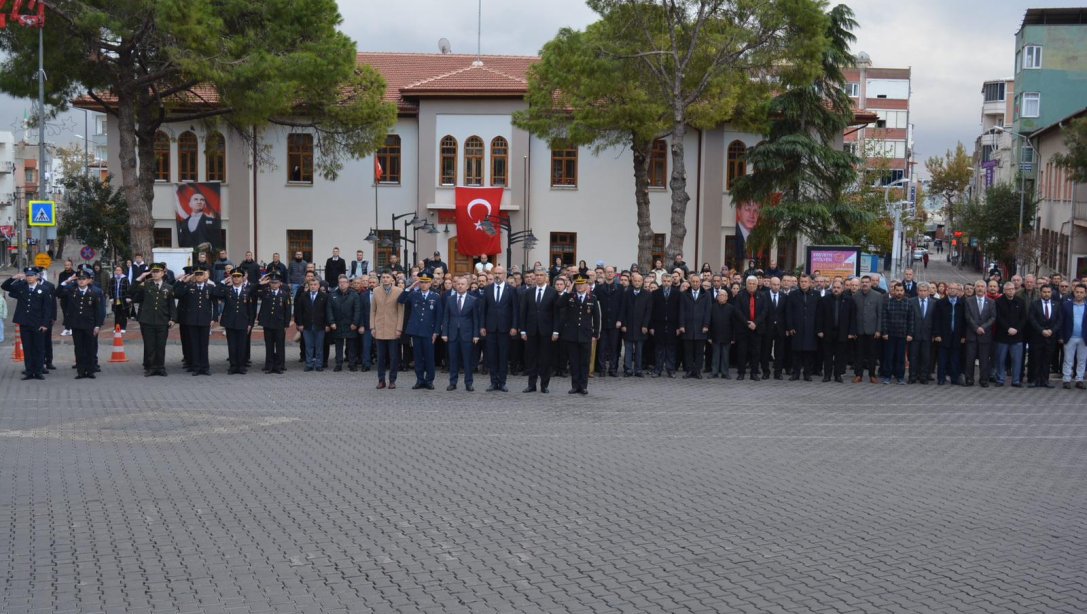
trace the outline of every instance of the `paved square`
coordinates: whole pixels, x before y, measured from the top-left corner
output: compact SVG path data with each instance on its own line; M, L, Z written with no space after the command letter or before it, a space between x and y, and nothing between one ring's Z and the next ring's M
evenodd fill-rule
M59 370L44 383L18 381L19 366L6 360L0 371L0 513L10 528L0 540L0 612L1011 612L1087 612L1087 396L1083 391L943 388L809 383L594 379L587 398L566 395L566 380L555 380L551 395L522 395L523 378L511 378L509 394L374 390L375 373L302 373L295 362L286 376L226 376L224 347L212 346L215 376L194 378L180 372L176 344L170 348L171 377L144 379L137 362L105 366L98 380L75 382L69 372L70 340L56 346Z

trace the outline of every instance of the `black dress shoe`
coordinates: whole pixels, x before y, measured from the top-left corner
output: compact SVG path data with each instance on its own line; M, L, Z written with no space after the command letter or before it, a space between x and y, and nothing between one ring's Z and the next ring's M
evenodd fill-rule
M743 381L745 378L745 374L743 373L739 373L737 377L737 381Z
M465 390L468 392L474 392L474 388L473 385L467 384L465 386Z
M40 373L33 376L33 379L40 380L45 380L45 378L43 374Z
M578 390L578 393L582 395L586 395L588 394L587 390L583 388L583 389Z
M753 374L750 378L752 382L753 381L760 381L760 376L758 375Z
M56 370L56 367L52 364L47 364L46 367L46 369L51 370Z
M833 378L836 383L844 383L843 380L844 379L840 376L836 376Z
M568 394L575 394L579 393L579 390L575 388L571 388L568 392ZM27 378L23 378L26 379L30 379L28 376Z
M430 390L434 390L435 388L435 386L431 383L426 383L424 386L425 389Z
M775 373L773 377L774 377L775 380L782 380L783 378L782 374L780 373Z
M343 369L342 365L336 365L333 369L334 372L342 372Z
M794 374L790 376L789 381L796 381L800 379L800 375L798 374Z
M150 377L158 374L157 373L156 371L152 371L148 370L150 371L145 371L144 376L146 377Z
M85 377L89 379L96 379L96 377L93 372L90 372L86 374Z
M529 393L536 392L536 388L533 386L528 386L521 392L525 393Z
M508 388L506 386L502 386L497 389L503 392L509 392Z
M80 373L74 379L78 380L80 379L84 379L88 376L84 375L86 374Z
M541 393L545 394L549 393L549 391L547 387L541 387L540 390Z
M985 388L986 388L990 385L989 384L987 381L983 380L980 383L980 387Z
M830 382L831 380L831 376L827 375L826 375L822 378L822 382Z
M498 391L499 387L492 385L486 389L486 392L491 392Z
M453 391L457 389L457 386L454 384L449 384L446 389L446 391Z
M418 382L412 386L412 390L416 390L421 389L425 387L425 384L421 383L422 382Z
M812 379L811 375L804 375L803 378L803 380L807 382L811 382L812 380Z

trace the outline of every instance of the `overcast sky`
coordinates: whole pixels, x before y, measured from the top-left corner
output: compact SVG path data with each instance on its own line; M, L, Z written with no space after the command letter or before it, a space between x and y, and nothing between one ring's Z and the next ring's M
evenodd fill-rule
M1014 37L1027 7L1057 7L1087 5L1087 0L1046 0L1040 3L1023 0L907 0L899 3L882 0L853 0L850 4L858 20L856 51L868 51L876 67L912 67L912 121L915 127L915 155L920 170L928 156L940 155L960 140L971 150L980 125L981 85L984 80L1013 77ZM448 38L455 53L475 53L477 41L477 0L401 0L384 4L338 0L344 17L343 30L365 51L437 52L439 38ZM487 54L533 55L563 26L582 28L595 19L583 0L554 0L539 2L482 0L482 53ZM0 130L13 130L30 106L28 101L0 98ZM82 113L63 119L61 131L49 139L63 143L80 142L70 132L83 133Z

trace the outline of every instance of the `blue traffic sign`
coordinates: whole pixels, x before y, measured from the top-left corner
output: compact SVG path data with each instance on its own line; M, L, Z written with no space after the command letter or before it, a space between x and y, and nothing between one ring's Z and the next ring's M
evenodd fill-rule
M56 205L54 201L30 201L29 206L28 225L34 227L49 227L57 225L56 212Z

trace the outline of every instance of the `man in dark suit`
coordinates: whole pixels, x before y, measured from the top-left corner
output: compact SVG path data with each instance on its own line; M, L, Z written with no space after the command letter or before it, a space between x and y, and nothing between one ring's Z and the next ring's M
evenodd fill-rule
M1031 363L1033 364L1032 378L1031 387L1048 388L1054 387L1049 382L1051 361L1062 325L1063 311L1059 302L1053 299L1052 287L1045 285L1039 291L1039 297L1032 302L1028 310L1028 328L1030 332Z
M224 304L219 324L226 330L228 348L229 374L246 374L246 359L249 337L256 315L256 300L245 286L247 276L238 268L231 273L229 285L221 285L213 288L213 295Z
M761 361L763 377L769 378L771 371L771 355L773 359L773 375L775 379L782 380L782 371L788 367L786 359L788 343L786 333L786 295L782 290L780 280L776 277L770 279L770 288L763 294L767 300L767 311L761 335Z
M736 352L738 371L738 380L743 380L746 372L749 368L752 381L760 381L759 366L762 354L761 346L764 341L764 331L768 315L768 296L759 289L759 282L755 276L748 276L745 281L745 287L738 292L734 302L744 322L737 334ZM770 373L763 371L763 377L768 377ZM784 302L783 297L779 295L779 301Z
M479 298L468 292L469 284L467 276L458 276L454 282L454 291L445 296L444 315L441 334L448 350L449 364L449 384L446 391L456 390L459 371L464 373L465 390L473 392L473 374L475 367L473 345L478 344L483 318L483 303Z
M823 357L823 381L828 383L832 378L839 383L844 383L842 378L846 368L848 342L852 338L853 322L855 311L855 304L851 297L845 294L842 281L834 280L830 292L820 299L817 309L817 324L818 336L822 343Z
M936 311L936 302L930 296L930 285L926 282L915 283L916 296L907 300L913 312L911 338L908 348L910 366L909 371L909 383L916 383L927 384L931 373L933 334Z
M339 248L334 246L332 256L327 259L325 264L324 275L325 280L330 290L337 286L340 275L345 275L347 271L347 265L345 260L340 257Z
M950 283L947 287L947 296L936 304L932 328L933 340L938 348L937 385L943 385L948 381L954 385L959 385L961 376L962 356L966 333L965 302L961 296L963 287L957 283Z
M975 283L975 296L966 300L965 310L966 328L966 360L965 365L966 381L965 385L969 386L973 385L974 363L976 359L979 365L978 380L981 387L988 387L988 381L990 373L990 359L993 343L993 326L995 322L995 303L990 299L986 297L986 283L980 280Z
M483 288L482 294L484 303L483 318L483 325L480 330L480 336L485 337L486 355L491 383L487 392L498 391L507 392L506 383L509 361L510 337L516 336L520 319L517 291L507 283L505 267L495 266L492 270L495 282Z
M912 268L906 268L903 273L903 286L905 291L905 295L908 300L919 296L919 282L915 281L915 273Z
M820 298L812 288L812 278L808 275L802 275L799 279L799 289L789 294L786 301L786 328L791 346L792 368L791 381L797 381L801 376L801 370L805 381L811 381L818 346L817 325L817 304Z
M574 280L575 292L564 296L558 305L555 326L552 336L553 341L561 340L566 345L570 363L571 388L569 393L586 395L592 341L600 336L601 312L595 296L587 290L587 279L579 274Z
M180 301L179 313L183 313L181 323L187 326L189 331L188 340L192 375L210 375L210 368L208 356L211 323L214 317L214 303L213 288L215 284L208 279L208 270L200 264L194 267L191 275L182 276L174 287L174 292Z
M623 301L620 319L622 332L624 336L624 353L625 357L624 370L624 376L642 377L643 349L651 322L652 309L651 294L644 289L644 277L639 273L631 273L631 287L626 291L626 295Z
M658 378L662 373L666 373L668 377L674 377L676 364L675 349L677 338L676 332L679 320L679 305L680 293L677 288L673 288L673 279L671 275L664 275L662 279L662 286L653 294L649 334L653 339L656 352L653 376Z
M305 371L323 371L323 347L329 313L327 294L321 289L320 280L313 278L307 281L307 287L300 290L294 304L294 319L297 330L302 333L305 353Z
M537 267L533 276L535 284L521 295L520 335L524 343L524 352L528 383L523 393L535 392L538 380L541 393L548 393L555 342L551 339L555 329L554 318L558 294L549 284L549 278L541 267Z
M683 378L701 379L701 374L704 358L704 348L708 335L710 320L710 306L711 298L710 293L702 290L700 276L695 274L691 276L691 287L689 291L681 294L680 300L678 333L683 341L685 364L687 371Z
M205 196L197 191L192 194L189 201L190 214L188 218L178 221L177 226L179 247L196 247L203 243L207 243L215 247L222 247L220 238L221 232L221 222L219 218L207 214L207 201Z
M601 309L601 333L598 348L598 370L601 376L609 376L616 377L618 366L621 310L624 297L624 289L621 285L614 267L609 266L605 268L605 283L596 285L592 292L596 296Z

